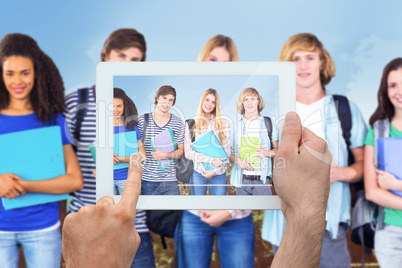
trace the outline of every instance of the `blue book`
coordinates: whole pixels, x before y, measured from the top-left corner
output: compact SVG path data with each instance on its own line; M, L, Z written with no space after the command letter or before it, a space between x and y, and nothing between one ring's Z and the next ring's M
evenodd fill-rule
M226 159L222 162L226 162L230 159L219 140L216 136L215 133L211 130L202 137L193 143L192 142L191 148L192 146L193 150L199 153L212 157L221 158ZM211 164L207 163L202 163L203 166L206 171L215 169L215 166Z
M376 140L378 149L380 166L381 170L385 171L395 176L398 180L402 180L402 168L401 164L402 154L402 138L380 138ZM401 197L402 197L402 191L389 190L393 193Z
M46 127L0 135L0 174L11 173L18 175L22 180L35 181L51 179L65 174L65 170L64 155L61 134L61 130L59 126ZM26 193L26 196L22 196L12 199L2 198L3 204L5 210L59 201L68 199L68 194Z
M113 135L114 141L114 146L113 153L121 157L125 157L133 155L138 154L138 149L137 136L135 131L131 131L127 132L123 132L119 133ZM123 162L125 163L121 163L114 165L114 170L119 169L127 168L129 167L129 163L127 162Z

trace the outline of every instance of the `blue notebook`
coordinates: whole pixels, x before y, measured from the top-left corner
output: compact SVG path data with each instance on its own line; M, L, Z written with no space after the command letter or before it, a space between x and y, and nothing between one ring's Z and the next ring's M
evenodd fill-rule
M121 157L125 157L130 156L136 154L138 154L138 151L137 136L135 131L130 131L128 132L124 132L118 133L113 135L114 141L114 146L113 153ZM129 163L127 162L123 162L125 163L121 163L114 165L114 170L119 169L127 168L129 167Z
M178 148L175 140L173 130L170 128L155 136L155 137L150 139L150 141L151 147L154 152L156 151L155 146L162 151L166 153L170 153L175 151ZM162 159L164 160L159 160L157 161L160 169L162 171L164 170L173 163L174 163L174 159Z
M385 171L395 176L398 180L402 180L402 167L401 163L402 155L402 138L378 138L377 142L379 157L380 166L381 170ZM397 195L402 197L402 191L389 190L393 193Z
M22 180L35 181L51 179L65 174L65 168L63 148L61 134L61 130L59 126L52 126L0 135L0 174L11 173L18 175ZM61 195L41 193L26 193L26 196L22 196L12 199L2 198L3 203L5 210L59 201L68 199L68 194L61 194Z
M191 146L195 152L201 153L208 156L219 158L224 158L224 162L228 161L229 157L224 149L221 144L219 140L216 136L214 132L211 130L202 137L193 143L192 144ZM202 163L203 166L206 171L215 169L215 166L211 164L207 163Z

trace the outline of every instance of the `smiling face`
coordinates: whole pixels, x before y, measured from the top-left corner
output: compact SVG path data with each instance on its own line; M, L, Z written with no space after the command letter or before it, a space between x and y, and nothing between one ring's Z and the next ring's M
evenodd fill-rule
M307 51L301 50L295 52L292 56L292 60L296 67L296 90L306 89L310 89L314 87L321 86L320 74L322 67L319 53L315 51Z
M118 98L114 98L113 101L113 115L114 119L121 119L124 113L124 104L123 100Z
M3 78L5 86L9 94L10 102L16 101L20 101L29 100L30 94L33 88L35 79L33 62L28 58L20 56L9 56L3 63Z
M256 95L248 95L250 96L246 96L243 101L243 105L245 113L245 115L251 115L258 114L258 104L259 106L258 96Z
M216 100L214 95L212 94L208 94L205 98L202 104L202 108L205 115L207 115L211 114L214 110L216 106Z
M105 60L105 61L116 62L138 62L142 60L143 54L139 48L135 47L131 47L120 50L118 50L112 49L109 54L110 55L106 55Z
M214 47L216 48L212 49L208 56L206 61L211 62L226 62L231 61L231 57L229 51L224 47Z
M397 109L402 111L402 68L399 68L399 69L392 71L388 74L387 82L388 90L388 96L396 111Z
M167 113L173 105L175 99L174 95L170 94L166 95L160 95L157 99L157 109L160 109L158 110L164 113Z

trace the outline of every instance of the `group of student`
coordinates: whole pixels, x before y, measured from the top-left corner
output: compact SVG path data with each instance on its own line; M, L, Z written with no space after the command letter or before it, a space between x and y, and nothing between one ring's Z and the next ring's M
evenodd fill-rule
M296 110L303 124L328 143L328 148L333 156L330 179L331 183L326 216L326 232L323 240L320 267L350 267L351 261L345 236L350 224L351 197L349 183L361 180L364 174L366 198L384 208L384 226L376 231L375 250L380 267L397 267L401 262L402 198L387 190L402 190L402 182L390 174L376 169L376 132L379 124L387 126L386 137L402 137L402 58L396 58L385 66L378 93L378 107L370 120L371 127L368 132L364 121L356 105L349 101L351 117L350 146L343 137L339 119L333 124L338 115L333 96L325 87L335 75L335 65L330 55L316 36L306 33L290 36L281 49L278 61L292 61L296 67ZM175 89L170 86L162 86L155 95L155 111L136 118L138 114L132 101L121 89L114 88L114 133L133 131L137 133L139 153L132 161L143 162L141 194L180 194L174 164L161 171L156 161L185 157L194 161L194 171L191 181L193 194L206 194L206 184L226 184L226 166L221 159L198 154L190 146L192 139L197 140L212 129L234 164L231 172L230 183L236 186L237 194L271 194L260 190L271 188L257 185L268 184L272 174L270 158L274 157L278 146L278 130L272 121L272 136L268 132L261 112L264 107L264 100L254 88L247 88L240 94L237 108L241 116L233 133L229 133L228 125L221 117L217 90L207 89L201 98L193 128L168 111L176 101ZM15 174L0 174L0 197L14 198L26 192L74 193L68 212L76 212L83 206L95 204L95 165L88 147L96 138L96 90L95 86L73 92L64 98L63 82L55 64L38 46L32 38L19 34L8 34L0 41L0 134L9 133L59 124L62 133L66 175L44 181L23 181ZM175 234L179 267L208 267L211 260L214 236L216 236L219 257L222 267L254 267L254 229L251 211L243 210L223 211L184 211L181 221L182 225ZM6 211L0 202L0 267L13 267L17 266L20 244L24 247L25 258L29 267L58 267L61 255L61 243L57 202ZM111 34L105 43L101 55L102 61L146 61L146 43L143 35L133 29L119 29ZM200 53L198 61L238 61L237 48L229 37L218 35L211 38ZM152 243L146 223L146 211L137 211L135 226L141 238L141 243L131 266L155 267ZM286 223L281 211L265 211L261 236L272 244L275 252L281 240ZM234 145L234 152L230 152L230 144L240 144L240 136L260 137L261 147L254 153L264 168L253 169L248 161L239 158L240 146ZM170 127L173 131L178 150L166 154L158 149L152 150L149 140ZM115 172L115 186L122 192L129 168ZM226 189L210 187L211 194L226 194ZM131 160L115 155L113 160L116 165ZM216 168L207 172L200 163L212 163ZM354 157L354 164L348 165L348 145ZM73 143L77 147L74 155Z

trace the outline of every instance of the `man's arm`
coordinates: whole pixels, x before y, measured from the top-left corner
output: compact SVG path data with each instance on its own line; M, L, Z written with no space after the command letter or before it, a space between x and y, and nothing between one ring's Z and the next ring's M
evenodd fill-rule
M96 205L86 206L82 207L77 213L70 214L66 217L63 229L62 246L63 255L67 268L82 267L130 267L140 243L140 238L134 224L136 215L136 206L140 192L141 184L141 166L137 164L133 164L129 166L128 176L120 202L115 204L112 197L104 197L98 201Z
M283 130L281 145L276 155L276 164L274 168L273 177L276 191L281 199L281 209L287 220L287 224L282 241L273 261L272 267L318 267L319 265L323 237L325 232L325 216L329 193L330 165L332 161L332 156L328 150L326 142L314 134L306 128L302 129L299 117L294 113L288 113Z
M351 151L354 157L355 162L350 166L346 167L339 167L334 164L335 163L332 164L331 173L330 180L331 178L331 183L333 183L337 181L342 181L350 183L355 182L357 182L361 180L363 176L363 167L364 151L363 147L359 147L351 149Z

